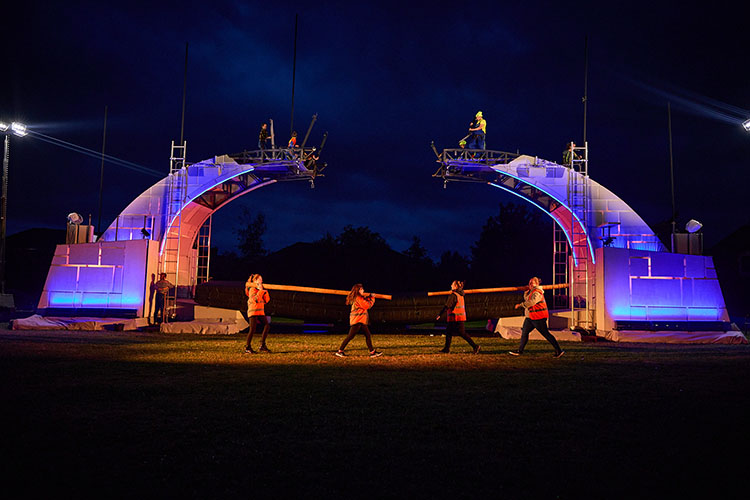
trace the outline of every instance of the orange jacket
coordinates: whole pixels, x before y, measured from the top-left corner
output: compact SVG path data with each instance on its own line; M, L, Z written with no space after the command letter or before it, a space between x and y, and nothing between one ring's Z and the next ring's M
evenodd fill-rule
M452 292L456 298L456 305L452 309L448 311L447 316L447 322L466 322L465 300L463 295L454 291Z
M533 301L537 302L527 308L530 320L538 320L548 318L548 311L546 302L544 298L544 291L540 288L535 288L534 290L525 292L524 295L525 301ZM540 295L536 298L532 300L532 295L536 293Z
M364 297L359 294L351 305L350 320L350 326L358 323L369 324L369 315L367 310L373 306L375 299L371 296Z
M245 292L248 297L248 317L257 316L265 316L264 305L270 301L270 297L267 290L264 289L260 290L254 287L246 288Z

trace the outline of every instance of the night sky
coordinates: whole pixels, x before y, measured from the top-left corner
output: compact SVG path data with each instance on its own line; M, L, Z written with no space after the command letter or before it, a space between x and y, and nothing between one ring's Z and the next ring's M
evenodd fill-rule
M299 13L294 126L302 138L314 112L319 114L309 144L318 145L325 130L330 134L323 157L329 166L313 190L306 182L278 184L251 193L218 212L214 218L215 245L225 252L234 246L233 230L243 206L267 215L266 247L272 251L293 243L339 234L345 225L366 226L382 234L397 251L405 250L417 235L434 258L447 249L467 254L488 216L497 214L497 203L520 200L484 185L443 184L430 176L438 168L428 144L455 148L477 110L482 110L488 123L487 148L559 160L566 141L583 139L584 45L589 38L588 125L591 176L630 204L652 227L671 216L667 104L671 101L677 205L682 225L692 217L702 222L708 247L748 221L747 192L750 175L750 136L739 124L750 116L750 61L747 55L747 17L719 2L703 3L701 10L676 2L525 3L463 2L440 8L429 2L374 3L208 2L156 6L138 2L112 6L105 2L32 2L5 6L0 22L4 40L0 100L0 120L23 120L36 132L95 150L101 150L104 107L108 106L106 153L167 175L171 140L179 140L185 48L189 44L185 133L189 162L255 148L260 123L274 118L278 142L287 143L290 126L294 20ZM66 214L75 211L98 220L100 160L28 136L11 141L8 218L8 234L34 227L64 227ZM102 222L105 228L128 203L157 180L157 176L106 163Z

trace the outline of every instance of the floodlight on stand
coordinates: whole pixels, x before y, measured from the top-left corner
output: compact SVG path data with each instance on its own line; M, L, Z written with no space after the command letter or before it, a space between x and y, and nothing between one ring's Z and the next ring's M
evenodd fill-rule
M83 219L81 215L77 213L74 212L67 215L67 219L69 224L74 225L78 225L82 223Z
M745 130L749 132L750 132L750 119L749 119L745 121L744 121L742 125Z
M12 132L16 135L21 137L27 135L27 129L26 125L23 124L18 122L12 122L11 127Z
M10 125L4 122L0 122L0 131L3 132L7 131Z
M699 222L693 219L692 219L686 224L685 228L688 233L694 233L698 231L702 228L702 224Z

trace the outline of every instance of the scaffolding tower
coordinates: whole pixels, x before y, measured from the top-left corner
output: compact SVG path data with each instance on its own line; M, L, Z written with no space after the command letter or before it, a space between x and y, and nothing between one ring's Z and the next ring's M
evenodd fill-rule
M566 228L571 239L569 243L563 229L555 224L554 235L553 284L569 284L567 289L554 290L553 301L555 307L565 307L564 301L571 312L570 326L590 330L595 328L595 295L593 263L589 252L587 231L590 208L590 200L588 168L588 142L574 148L570 165L571 173L576 172L581 175L568 175L567 192L567 203L571 213L570 220L564 223L571 225ZM579 224L574 220L577 216Z
M176 312L176 305L178 290L180 285L179 280L180 245L181 233L181 212L186 196L187 181L186 161L186 141L179 145L172 141L171 146L169 182L165 210L167 231L162 244L159 269L161 273L166 273L167 279L175 286L168 290L164 308L165 316L164 320L168 321Z

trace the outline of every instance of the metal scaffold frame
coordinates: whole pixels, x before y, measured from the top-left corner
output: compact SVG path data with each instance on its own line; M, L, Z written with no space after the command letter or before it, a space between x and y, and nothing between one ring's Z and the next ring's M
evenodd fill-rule
M167 191L166 208L165 212L167 219L168 230L165 234L162 243L159 268L161 273L165 273L168 279L174 286L168 290L165 302L165 321L167 321L175 314L177 297L180 284L179 279L180 251L182 208L186 198L186 146L186 141L178 146L173 140L171 144L169 186Z
M211 215L201 227L196 239L197 247L197 259L196 284L200 284L209 280L210 276L210 259L212 216Z
M570 168L581 175L568 175L567 200L567 205L578 218L582 224L573 224L573 218L569 227L572 249L566 243L564 252L556 252L560 248L557 229L555 233L555 255L554 260L556 268L555 279L561 277L557 270L558 262L567 261L567 277L569 285L569 307L573 314L569 326L582 328L590 330L595 328L595 294L594 279L595 273L587 248L588 242L585 230L589 225L589 215L591 211L588 166L589 159L587 142L583 146L575 147L572 156ZM578 255L577 262L573 261L571 254Z

